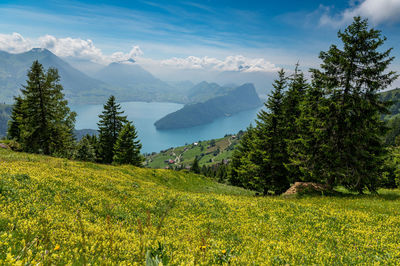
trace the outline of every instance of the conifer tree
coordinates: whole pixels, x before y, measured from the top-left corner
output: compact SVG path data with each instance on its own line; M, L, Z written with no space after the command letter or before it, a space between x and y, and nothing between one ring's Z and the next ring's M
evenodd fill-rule
M330 152L331 147L325 145L326 140L330 138L330 132L324 129L330 124L327 118L330 112L329 105L329 100L324 95L321 85L314 79L312 84L306 92L300 106L301 112L295 123L297 127L297 137L288 141L288 150L290 161L290 166L297 169L302 173L295 178L301 181L328 183L331 173L326 171L334 157Z
M112 163L114 154L114 147L117 141L120 132L123 126L126 121L126 116L121 116L124 112L119 110L121 109L120 104L117 104L114 96L110 96L107 102L104 106L104 110L101 115L99 115L100 120L98 124L99 130L99 144L98 148L100 162L105 163Z
M86 161L93 162L96 160L96 156L95 151L88 137L90 135L86 135L88 136L85 136L79 141L74 155L74 159L82 161Z
M250 172L251 169L244 169L244 165L246 162L246 158L250 153L253 149L253 141L255 137L255 131L254 127L250 123L250 125L247 129L243 134L240 140L239 144L233 153L231 162L228 171L228 180L231 185L243 187L249 189L256 189L254 183L252 179L253 177Z
M365 187L375 192L385 151L382 141L385 130L384 122L380 119L380 115L387 112L387 104L380 99L377 93L386 88L397 78L396 72L386 70L394 58L390 56L391 49L380 51L386 39L382 37L380 31L373 29L369 29L367 21L355 16L353 23L346 28L343 32L339 31L338 36L343 45L342 50L333 44L328 51L319 53L322 60L321 70L312 70L314 82L320 86L323 92L323 98L327 100L319 109L324 110L320 116L319 126L313 130L326 138L319 137L315 139L320 141L317 159L314 163L306 165L319 165L318 168L324 167L323 171L330 174L327 181L329 185L341 184L350 189L361 192ZM329 165L324 160L329 159ZM313 168L308 170L314 172Z
M129 121L125 123L125 124L119 134L114 149L114 154L113 161L118 164L129 164L137 166L142 166L143 159L140 153L140 150L142 146L137 138L138 138L136 130L133 124Z
M8 123L8 138L13 139L17 141L20 141L21 133L20 127L21 127L23 119L24 119L23 100L20 96L18 96L14 98L15 101L13 106L9 122Z
M285 96L283 101L284 125L285 129L284 135L287 146L292 142L298 139L300 132L300 128L297 122L300 117L301 113L301 105L303 101L306 92L308 88L308 85L304 75L299 68L299 64L297 62L294 73L289 79L288 85L288 89L285 93ZM289 172L288 174L291 178L291 182L297 181L301 179L301 172L297 165L289 163L285 165Z
M274 191L276 195L282 193L290 186L288 172L285 165L289 162L287 151L286 140L287 133L284 109L284 102L285 98L284 91L287 86L287 78L283 69L278 72L279 77L273 85L274 89L272 93L265 104L268 111L264 110L260 111L257 120L255 150L257 150L257 156L262 156L256 160L260 163L259 179L263 187L263 193L266 194L270 191Z
M190 171L194 172L194 173L198 174L200 173L200 169L199 162L197 156L195 156L195 158L190 169Z
M57 69L50 68L45 72L42 65L37 61L34 61L28 73L28 78L27 83L21 91L23 96L16 98L15 108L13 112L15 115L11 121L10 136L19 140L22 146L25 151L37 153L65 155L72 150L74 141L73 132L76 113L70 111L62 92L63 88L60 82L60 78Z
M261 192L265 195L271 191L279 195L289 187L288 173L286 169L285 164L289 162L285 138L286 134L284 115L284 90L287 85L287 78L284 71L280 70L278 78L273 85L274 89L272 93L265 104L267 110L261 110L256 121L257 125L250 133L252 135L243 136L238 151L234 154L230 171L230 180L234 182L238 182L246 188L257 190Z

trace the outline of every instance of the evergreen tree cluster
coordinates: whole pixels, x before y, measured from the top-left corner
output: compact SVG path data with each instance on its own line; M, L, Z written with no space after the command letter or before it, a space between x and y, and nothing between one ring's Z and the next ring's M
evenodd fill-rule
M51 67L46 71L38 61L34 61L28 73L28 78L26 84L21 91L21 95L16 97L11 113L8 130L8 137L18 143L23 151L42 154L69 157L84 161L94 161L102 163L133 164L131 165L141 166L143 160L140 154L141 145L134 125L123 116L120 105L116 103L114 96L110 96L101 115L99 115L99 137L87 135L77 143L73 134L76 113L69 110L68 103L64 98L63 89L57 69Z
M107 102L104 106L104 110L99 116L100 120L98 124L98 137L88 135L82 138L78 145L78 151L75 157L77 159L89 161L95 161L107 164L113 163L118 164L129 164L137 166L142 166L143 159L140 153L141 146L136 129L132 122L128 121L121 110L120 104L117 104L114 96L110 96Z
M378 93L388 87L397 77L396 72L386 70L394 58L390 56L391 49L380 51L385 39L378 30L370 29L366 20L355 17L354 22L343 31L339 31L338 35L343 47L332 45L328 51L320 53L321 69L311 69L311 82L307 81L297 65L293 75L287 76L282 69L279 73L279 77L273 85L274 89L265 105L266 109L259 112L255 127L249 127L233 157L229 173L229 179L231 183L268 194L269 193L279 194L288 189L291 183L298 181L309 181L327 184L331 187L339 185L361 193L366 188L373 192L379 187L386 150L384 144L385 122L381 120L381 115L388 112L389 103L379 98Z
M76 114L69 109L67 101L64 98L63 89L57 69L49 68L46 72L43 67L38 61L34 61L28 73L28 79L26 84L21 91L21 95L15 98L8 130L8 136L20 143L23 150L27 152L38 153L49 155L59 155L64 156L70 153L74 146L74 141L73 132Z

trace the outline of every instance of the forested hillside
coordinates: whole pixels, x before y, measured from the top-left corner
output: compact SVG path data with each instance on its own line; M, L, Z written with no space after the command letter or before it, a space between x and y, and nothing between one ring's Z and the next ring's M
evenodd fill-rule
M156 128L161 130L191 127L212 122L218 117L229 116L235 113L242 111L256 108L262 105L262 103L257 94L253 85L251 84L245 84L229 91L226 95L213 98L201 103L191 104L186 105L181 109L173 113L169 114L157 121L155 123Z

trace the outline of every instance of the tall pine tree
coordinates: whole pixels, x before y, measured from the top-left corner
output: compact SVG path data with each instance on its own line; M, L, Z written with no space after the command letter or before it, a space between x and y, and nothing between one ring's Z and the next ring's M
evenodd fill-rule
M301 181L312 182L317 182L328 183L331 177L331 173L326 170L334 159L335 155L330 152L332 148L324 143L331 137L330 131L325 130L327 127L331 127L331 121L328 120L330 110L329 107L329 100L325 97L321 86L315 78L312 83L305 93L303 100L299 106L301 111L300 115L296 120L295 125L297 128L297 137L288 141L288 150L290 161L290 167L300 170L300 175L295 178Z
M361 192L365 187L375 192L385 151L382 141L385 130L384 122L380 118L381 114L387 112L387 104L380 99L377 93L386 88L397 78L396 72L386 70L394 58L390 56L391 49L380 51L386 39L382 37L380 31L373 29L369 29L367 21L355 16L353 23L346 28L343 32L339 31L338 36L342 43L342 49L333 44L327 52L320 52L320 58L322 59L321 70L312 70L314 83L321 87L325 104L318 107L322 112L315 131L326 138L317 137L319 144L318 156L314 156L314 165L324 166L324 171L330 174L327 181L329 185L341 184L350 189ZM323 162L329 157L329 164ZM306 161L305 165L313 165Z
M230 180L239 181L244 187L257 190L261 192L265 195L271 191L276 194L280 194L288 188L290 183L288 177L288 173L286 169L285 164L289 162L285 140L286 132L284 116L284 90L287 85L287 78L284 71L280 70L278 78L273 85L274 89L272 93L265 104L266 110L262 110L258 115L257 124L251 133L251 139L243 137L241 141L241 151L236 153L234 156L230 172Z
M125 124L119 134L118 138L114 147L114 155L113 159L115 163L120 164L129 164L137 166L142 166L143 159L140 153L140 150L142 146L137 138L138 138L136 130L133 124L129 121L125 123Z
M42 65L37 61L34 61L28 73L28 78L27 83L21 91L22 93L21 97L16 97L9 133L10 137L17 139L22 145L23 149L29 152L49 154L68 155L72 150L74 141L73 132L76 113L70 111L62 92L63 88L60 82L60 78L57 69L50 68L45 72Z
M297 62L294 73L289 79L288 82L288 89L285 93L285 96L283 102L283 115L285 131L285 139L287 146L290 146L290 143L298 139L300 132L300 128L297 122L301 115L301 105L304 99L304 97L308 88L307 80L305 79L304 75L299 68L299 64ZM296 164L289 163L285 164L291 180L291 182L300 181L302 173ZM288 154L290 151L288 149Z
M233 153L231 162L228 171L228 179L229 183L233 185L255 190L257 188L253 184L252 179L252 175L248 174L250 169L245 170L243 166L245 163L246 158L253 149L253 141L255 137L255 131L254 126L250 125L245 132L241 138L239 144Z
M196 155L195 158L190 168L190 171L195 172L193 173L199 174L200 172L199 160L198 159Z
M119 110L122 108L117 104L114 96L110 96L107 102L104 106L104 110L101 115L99 115L100 120L98 124L99 130L99 141L98 145L99 161L103 163L112 163L114 155L114 147L117 141L120 132L126 120L126 116L121 115L125 112Z
M19 96L18 96L14 98L15 101L12 110L9 122L8 123L8 138L13 139L19 142L21 137L21 132L20 128L25 115L24 116L23 103L23 99Z

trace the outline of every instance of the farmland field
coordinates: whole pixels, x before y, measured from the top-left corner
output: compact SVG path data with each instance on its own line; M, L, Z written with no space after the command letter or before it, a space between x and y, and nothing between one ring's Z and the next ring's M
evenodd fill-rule
M378 195L307 196L290 198L278 197L256 197L252 192L216 183L209 179L182 171L144 169L127 166L110 166L79 162L36 155L0 150L0 264L109 264L119 264L156 265L160 262L177 265L210 264L256 265L269 264L398 264L400 260L400 190L381 190Z

